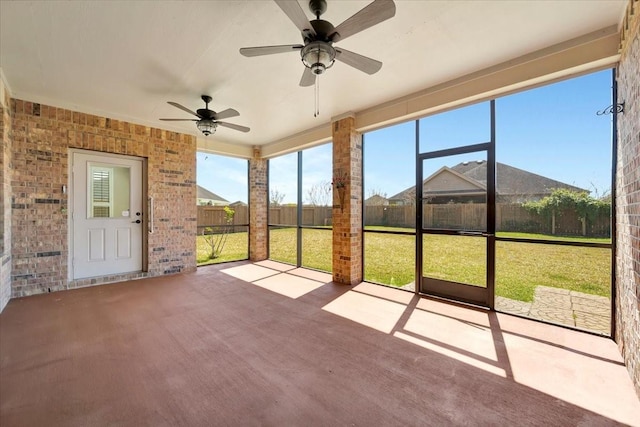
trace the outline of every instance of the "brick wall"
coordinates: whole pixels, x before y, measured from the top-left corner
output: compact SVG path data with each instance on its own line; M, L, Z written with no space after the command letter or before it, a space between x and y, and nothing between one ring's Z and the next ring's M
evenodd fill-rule
M12 117L12 227L11 234L12 250L12 297L16 297L70 288L195 270L196 208L195 199L196 141L195 137L20 100L11 100ZM146 158L148 170L147 194L155 200L155 233L148 235L148 271L144 273L119 275L73 281L68 281L68 196L62 192L62 185L69 185L68 166L70 148L83 149Z
M640 64L640 1L631 0L623 27L622 57L617 71L618 93L618 103L625 103L624 113L618 115L618 145L616 195L617 254L616 259L616 339L628 370L635 384L637 393L640 397Z
M340 283L355 285L362 281L362 137L355 129L355 119L351 116L333 123L333 172L334 176L333 201L333 246L332 263L333 281ZM346 185L342 191L336 188L336 180L345 178ZM344 191L344 195L339 194Z
M250 205L249 220L250 225L249 232L249 259L253 261L259 261L267 259L268 255L268 219L267 215L268 209L267 181L268 177L267 160L262 158L259 148L255 148L253 158L249 160Z
M2 234L0 237L0 313L8 302L11 296L11 182L10 163L11 155L11 121L10 108L6 108L10 105L10 99L3 86L3 83L0 79L0 136L2 140L2 149L0 153L0 167L2 171L0 186L2 192L2 196L0 202L0 231Z

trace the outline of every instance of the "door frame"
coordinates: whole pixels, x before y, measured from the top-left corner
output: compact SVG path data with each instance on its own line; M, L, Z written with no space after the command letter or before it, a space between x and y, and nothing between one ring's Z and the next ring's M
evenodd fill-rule
M484 143L462 146L422 153L419 152L419 134L416 143L416 192L415 196L416 204L416 257L415 261L416 269L415 294L426 294L481 306L495 310L495 279L496 185L495 124L495 100L490 100L490 140ZM460 230L428 230L423 227L423 160L433 159L482 151L486 152L487 162L486 207L486 232L473 233L474 238L486 238L486 288L482 287L425 277L423 273L423 234L461 235Z
M141 161L141 201L142 217L147 224L142 226L141 259L141 272L148 272L148 264L149 260L148 255L148 240L150 231L148 221L150 220L148 198L148 158L121 154L74 148L68 149L68 159L67 166L68 174L67 184L63 189L63 194L67 192L67 206L73 205L76 192L74 187L73 164L74 154L95 155L119 159ZM67 245L68 249L67 262L67 279L69 283L75 280L84 280L75 278L73 270L74 238L74 221L72 215L67 214ZM109 274L96 277L117 276L128 276L132 273ZM133 273L135 275L140 273Z

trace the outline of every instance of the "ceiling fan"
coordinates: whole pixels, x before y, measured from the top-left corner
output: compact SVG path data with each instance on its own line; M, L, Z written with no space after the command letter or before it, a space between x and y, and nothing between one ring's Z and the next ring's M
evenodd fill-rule
M222 111L218 113L208 108L208 105L212 99L209 95L202 95L201 98L205 103L205 108L198 109L194 112L187 108L175 102L168 101L169 104L193 115L199 118L197 119L172 119L164 118L158 119L164 121L195 121L198 129L206 136L214 134L218 125L243 132L249 132L250 128L230 123L220 121L220 119L225 119L238 116L240 115L238 111L230 108Z
M326 0L309 0L309 8L316 18L310 22L297 0L273 0L277 4L301 32L304 44L283 45L241 48L240 53L245 56L249 57L299 51L305 68L299 85L304 87L313 85L316 81L316 76L322 74L338 60L368 74L375 74L382 66L382 62L367 57L338 47L334 47L333 43L338 42L386 20L394 16L396 10L394 0L375 0L336 27L319 17L326 11L327 5Z

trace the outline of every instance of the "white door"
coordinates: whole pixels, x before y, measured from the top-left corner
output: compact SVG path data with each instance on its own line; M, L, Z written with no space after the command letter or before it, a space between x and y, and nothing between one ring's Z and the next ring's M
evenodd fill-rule
M93 154L74 152L72 160L72 242L73 246L72 275L74 279L142 271L143 206L142 201L142 160L105 154Z

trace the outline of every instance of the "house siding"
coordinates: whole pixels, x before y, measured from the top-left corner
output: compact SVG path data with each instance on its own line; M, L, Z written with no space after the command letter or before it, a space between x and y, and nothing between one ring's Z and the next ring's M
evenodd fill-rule
M11 102L12 127L11 148L11 225L11 294L13 298L46 292L139 278L196 270L195 244L197 219L195 199L196 141L195 137L44 105L14 98ZM69 186L69 149L81 149L140 157L146 159L148 196L154 198L154 232L149 234L146 249L148 263L146 272L68 281L68 266L70 251L68 241L68 196L62 186Z
M617 70L618 96L617 102L625 105L624 112L618 115L618 153L616 161L617 174L616 187L616 225L617 229L616 258L616 331L615 338L640 397L640 65L640 1L631 0L623 26L621 60Z

